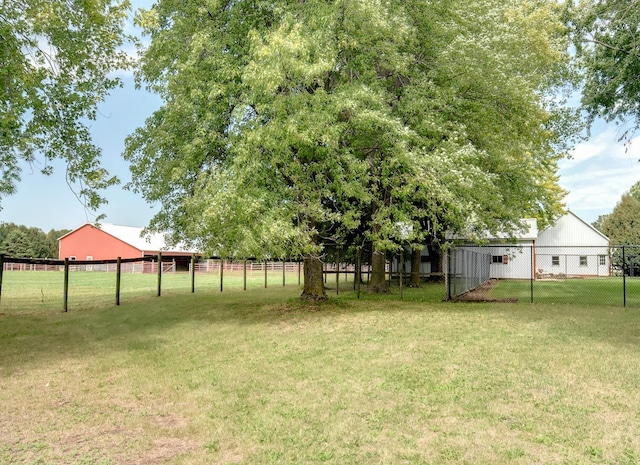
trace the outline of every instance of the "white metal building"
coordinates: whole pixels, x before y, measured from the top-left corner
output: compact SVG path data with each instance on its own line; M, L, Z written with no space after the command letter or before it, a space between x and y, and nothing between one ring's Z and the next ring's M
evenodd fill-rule
M488 245L483 247L465 246L464 250L490 255L490 277L500 279L517 279L570 277L586 277L609 276L611 272L609 249L609 239L602 233L570 211L569 211L554 223L543 230L538 232L536 219L523 220L529 227L510 239L502 235L488 237Z
M611 272L609 249L609 239L602 233L570 211L569 211L553 224L541 231L537 239L536 254L536 269L537 277L578 276L590 277L597 276L609 276Z
M538 234L537 220L533 218L522 219L525 227L514 234L499 234L488 237L488 245L482 247L469 245L464 246L464 250L486 255L489 262L489 278L504 279L530 279L533 269L535 247Z

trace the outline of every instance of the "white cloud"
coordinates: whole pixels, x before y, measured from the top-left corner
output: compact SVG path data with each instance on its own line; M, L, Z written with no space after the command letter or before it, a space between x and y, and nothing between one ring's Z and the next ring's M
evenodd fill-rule
M600 132L594 133L591 139L578 145L572 152L573 158L562 160L559 165L560 169L560 185L570 192L565 199L568 208L582 216L587 222L592 222L600 215L610 213L622 196L632 185L640 180L640 137L634 138L628 146L619 141L619 132L615 126L605 126Z
M640 159L640 136L633 139L626 147L624 143L619 141L619 131L614 127L607 127L603 131L594 135L588 140L577 145L570 153L573 158L562 161L562 164L573 164L585 162L595 157L606 157L610 160L613 159L632 159L636 160Z

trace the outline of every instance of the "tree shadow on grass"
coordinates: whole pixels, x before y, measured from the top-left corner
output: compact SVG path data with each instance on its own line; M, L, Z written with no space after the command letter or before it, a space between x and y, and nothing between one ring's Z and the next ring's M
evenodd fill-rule
M344 312L352 311L353 306L348 299L333 299L326 303L305 302L299 299L300 289L274 289L267 290L258 289L249 291L201 292L196 294L166 293L161 297L145 297L132 299L119 306L108 306L83 309L70 309L69 313L25 314L13 315L0 313L0 369L23 369L27 366L52 364L57 360L77 356L99 350L133 350L137 348L149 350L162 343L162 335L176 325L191 324L195 323L197 328L209 326L213 328L223 325L248 326L277 323L295 324L329 318Z
M353 292L331 297L328 303L305 302L299 299L299 288L216 292L190 294L167 294L160 297L140 298L115 306L44 315L0 315L0 368L11 371L31 366L47 365L59 360L96 351L150 349L166 343L164 336L173 326L195 324L194 328L210 327L214 329L224 325L241 327L259 325L287 325L294 328L298 325L326 324L327 320L345 315L381 313L393 318L395 310L416 316L421 322L421 315L425 315L424 330L429 331L429 316L445 312L455 325L456 315L499 318L515 326L543 322L554 331L610 343L637 346L640 342L639 312L619 309L562 305L523 305L500 303L445 303L433 289L406 290L401 302L396 288L393 295L377 296L362 294L358 300Z

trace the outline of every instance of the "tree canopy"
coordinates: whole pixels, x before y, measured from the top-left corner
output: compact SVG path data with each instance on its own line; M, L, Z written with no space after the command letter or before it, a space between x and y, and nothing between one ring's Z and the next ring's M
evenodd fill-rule
M557 164L567 132L566 114L554 107L552 95L567 77L568 57L566 36L557 5L547 1L373 0L305 1L299 2L248 0L207 2L160 0L149 10L140 12L137 20L152 40L142 59L139 80L164 98L164 104L127 141L126 157L132 164L133 187L148 200L162 205L150 228L172 232L174 240L194 243L204 250L232 256L304 255L306 272L313 262L317 268L325 242L341 244L356 232L380 253L396 249L402 241L419 242L449 230L463 230L470 235L515 225L523 215L549 219L561 210L564 192L558 187ZM320 286L306 292L323 294ZM410 233L401 238L399 225Z
M59 248L58 239L70 230L51 230L45 234L41 229L12 223L0 223L0 254L4 254L16 258L58 258L58 252Z
M128 39L123 30L130 5L128 0L0 0L0 134L0 198L14 192L24 163L48 175L51 171L50 160L57 158L65 160L67 167L66 177L69 183L79 187L76 193L89 208L94 209L104 202L99 190L118 182L99 165L100 149L92 142L87 122L96 118L97 105L120 81L113 73L132 64L121 47Z
M574 27L574 41L577 53L585 73L585 77L582 101L592 121L597 117L601 117L608 121L630 123L631 127L622 137L628 139L640 126L640 83L638 79L640 72L640 38L638 34L638 24L640 24L640 0L580 0L575 2L568 2L571 6L571 22Z
M640 245L640 201L630 194L625 193L612 212L607 216L602 225L603 233L609 237L611 244L618 245Z
M634 184L628 191L624 193L619 201L611 213L599 216L597 221L592 225L609 237L611 244L618 245L640 245L640 181Z

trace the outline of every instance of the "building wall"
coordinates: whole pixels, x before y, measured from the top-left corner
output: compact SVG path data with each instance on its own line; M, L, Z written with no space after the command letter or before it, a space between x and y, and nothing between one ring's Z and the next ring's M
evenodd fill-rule
M532 274L533 267L532 262L532 248L534 245L533 241L522 241L516 245L500 245L480 247L468 246L462 247L466 250L473 251L482 254L487 254L487 259L489 262L489 276L493 279L530 279Z
M59 242L59 258L62 259L75 256L76 260L87 260L89 256L94 260L103 260L114 259L118 257L125 258L137 258L143 256L141 251L93 226L89 224L87 224L61 238Z
M608 238L600 233L591 226L570 212L563 216L554 224L545 229L540 233L536 244L540 247L554 246L569 247L585 246L589 247L596 246L609 247L609 242Z
M610 272L609 241L604 235L569 211L555 223L540 233L537 243L537 254L536 266L538 275L547 276L563 275L570 276L609 276Z
M610 260L608 248L600 247L539 247L537 251L537 256L536 265L538 277L553 277L561 275L570 276L610 276Z

